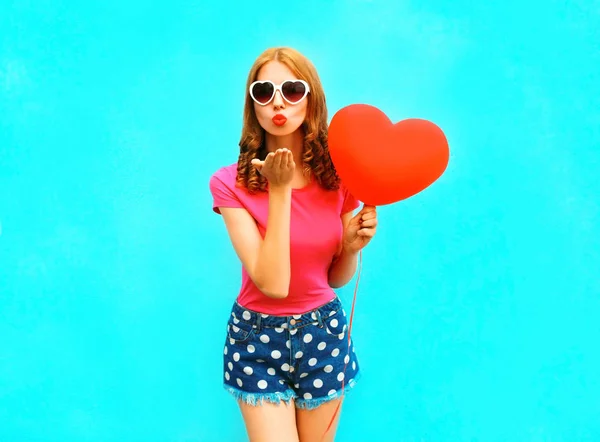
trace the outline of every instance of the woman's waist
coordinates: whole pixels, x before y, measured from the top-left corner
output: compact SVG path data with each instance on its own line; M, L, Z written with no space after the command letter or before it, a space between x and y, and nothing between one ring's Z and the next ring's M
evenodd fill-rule
M328 285L323 285L307 287L298 287L290 284L290 289L287 297L279 299L269 297L262 293L250 279L247 283L243 283L237 298L237 302L248 309L262 313L274 315L286 315L303 314L321 306L337 297L335 291Z

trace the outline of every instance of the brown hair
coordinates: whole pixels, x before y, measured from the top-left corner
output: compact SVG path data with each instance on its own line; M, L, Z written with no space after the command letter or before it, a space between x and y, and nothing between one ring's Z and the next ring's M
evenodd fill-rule
M299 52L290 48L280 47L267 49L257 58L248 75L244 109L242 135L239 143L240 149L237 170L237 185L246 187L250 193L266 190L267 184L266 178L259 174L251 162L254 157L263 160L267 154L264 142L264 130L260 125L255 114L253 102L248 91L251 83L256 80L259 71L268 61L278 61L284 64L300 79L307 81L310 87L310 92L307 97L307 112L305 120L301 127L304 132L303 161L302 170L308 177L313 174L318 183L325 189L332 190L339 188L339 180L330 156L327 141L327 110L324 92L316 70L311 62Z

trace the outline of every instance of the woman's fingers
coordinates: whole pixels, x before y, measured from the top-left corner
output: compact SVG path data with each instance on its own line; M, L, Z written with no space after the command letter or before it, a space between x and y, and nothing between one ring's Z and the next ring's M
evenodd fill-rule
M281 150L278 149L275 153L275 155L273 161L273 166L274 171L277 171L281 169L281 164L282 154Z
M262 161L258 159L253 159L251 162L251 163L257 170L260 174L262 168L264 165L264 161Z
M274 157L274 153L269 153L266 157L264 161L264 167L270 169L272 166Z
M370 218L372 219L363 220L361 223L361 228L369 228L376 227L377 225L377 219L375 218Z
M376 230L373 228L361 228L357 233L358 236L366 237L370 238L374 236Z
M289 149L284 148L269 153L263 162L257 159L253 159L251 163L256 167L259 172L268 179L271 184L280 184L290 182L293 177L293 173L295 165L292 153Z
M282 170L286 170L288 167L288 158L289 158L287 149L283 149L282 153L281 154L281 161L280 166Z

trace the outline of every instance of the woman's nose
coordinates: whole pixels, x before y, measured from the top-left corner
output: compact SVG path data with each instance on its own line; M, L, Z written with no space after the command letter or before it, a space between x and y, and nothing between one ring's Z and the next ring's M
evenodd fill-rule
M285 107L285 103L282 96L280 91L276 91L273 100L273 106L276 108L281 108Z

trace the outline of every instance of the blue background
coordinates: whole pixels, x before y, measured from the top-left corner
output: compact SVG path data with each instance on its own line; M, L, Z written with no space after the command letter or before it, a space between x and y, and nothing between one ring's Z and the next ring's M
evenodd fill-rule
M429 189L402 203L381 207L379 235L365 251L353 332L363 367L363 378L345 405L338 441L600 441L600 227L600 107L600 11L597 1L428 2L427 8L408 1L348 1L283 3L171 1L44 1L2 1L0 18L0 441L241 441L246 437L236 404L221 387L221 359L227 313L240 285L239 267L220 218L212 213L207 179L220 166L236 162L246 75L255 57L267 47L286 44L301 50L316 64L326 91L330 115L351 102L376 105L395 121L409 117L429 118L446 131L452 155L446 173ZM339 292L349 307L355 281Z

